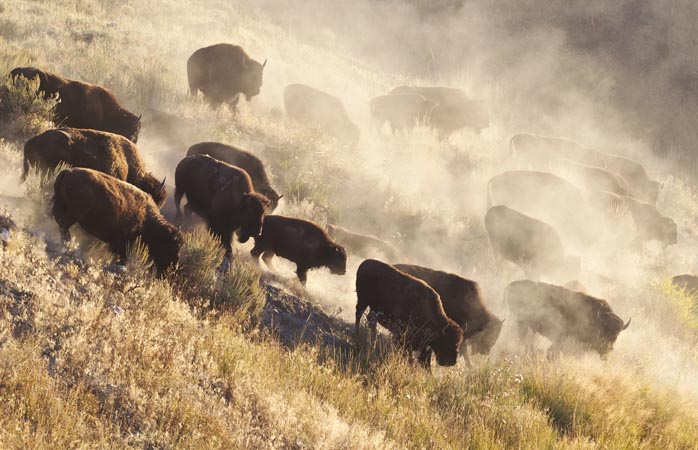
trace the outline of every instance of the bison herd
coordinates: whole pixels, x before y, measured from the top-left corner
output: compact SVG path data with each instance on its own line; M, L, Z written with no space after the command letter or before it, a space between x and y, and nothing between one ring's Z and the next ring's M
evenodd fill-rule
M166 197L165 182L147 171L136 146L141 119L120 106L109 90L30 67L12 69L11 77L38 78L40 92L60 97L54 120L62 126L29 139L24 146L23 180L32 167L40 171L55 170L62 162L72 167L60 172L55 180L52 213L64 240L70 240L69 227L78 223L86 232L107 243L112 252L123 260L131 243L139 237L148 250L160 277L176 267L183 240L180 228L185 217L193 213L203 219L226 253L219 270L226 270L232 257L232 240L236 233L240 242L255 239L251 255L273 269L272 260L275 255L295 262L298 280L305 285L309 269L325 267L338 276L346 273L347 252L363 258L380 257L392 263L399 259L399 251L386 241L330 224L325 229L310 221L273 214L282 196L272 186L263 162L251 152L213 141L192 145L175 170L176 227L159 213ZM522 343L533 332L548 338L557 350L570 340L606 356L621 331L629 327L611 309L607 302L573 288L582 264L572 250L587 247L598 234L596 215L604 213L606 220L626 211L636 225L636 242L655 240L667 246L677 242L676 222L662 215L655 206L661 185L648 177L642 165L632 160L585 147L571 140L520 133L510 139L512 167L491 179L487 186L488 209L483 220L494 254L519 266L529 279L508 284L503 295ZM450 273L414 265L393 264L365 258L356 272L356 333L367 308L369 328L374 334L378 323L387 328L411 357L415 351L419 362L428 368L433 352L439 365L454 365L460 353L470 365L469 353L489 354L505 323L488 310L477 283ZM478 131L490 125L485 107L454 88L401 86L370 101L370 113L379 131L387 121L393 133L409 133L416 124L428 125L441 140L463 127ZM236 105L241 94L248 100L260 93L265 65L251 58L240 46L220 44L196 50L187 61L189 92L195 96L200 91L209 103ZM284 90L284 104L289 118L317 125L338 139L356 143L360 132L338 98L303 84L291 84Z

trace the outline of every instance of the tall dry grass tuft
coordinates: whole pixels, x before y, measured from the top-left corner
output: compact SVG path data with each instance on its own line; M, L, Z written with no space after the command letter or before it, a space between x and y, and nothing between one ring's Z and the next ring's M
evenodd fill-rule
M35 135L53 127L53 114L58 101L58 96L53 96L45 100L42 93L38 92L39 84L39 77L29 80L22 77L13 78L3 76L0 80L0 136L8 141L23 142Z

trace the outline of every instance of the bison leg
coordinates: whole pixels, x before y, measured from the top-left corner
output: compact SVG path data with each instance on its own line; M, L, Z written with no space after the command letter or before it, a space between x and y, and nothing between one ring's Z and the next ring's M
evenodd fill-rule
M369 330L369 336L370 342L375 342L377 335L377 331L378 313L374 312L375 311L370 311L367 317L367 323Z
M421 366L426 369L430 371L431 369L432 350L429 348L424 348L419 350L418 361Z
M182 216L180 206L181 201L184 194L184 192L178 185L175 190L174 198L176 210L176 217L177 225L181 226L182 220Z
M275 255L274 251L268 250L262 254L262 259L267 267L272 271L276 271L275 267L272 261Z
M108 243L110 249L117 257L117 263L122 265L126 263L127 258L128 242L125 240L120 239Z
M470 360L468 352L468 347L465 341L461 345L461 353L463 356L465 363L468 368L471 368L472 366L471 360Z
M296 273L299 280L303 286L306 286L307 278L307 274L308 268L301 267L297 266L297 268Z
M66 243L71 240L69 229L72 225L78 222L79 218L75 217L71 213L59 199L55 197L52 209L52 214L59 227L61 238Z
M224 248L225 252L223 260L221 264L218 268L218 271L222 272L226 272L230 266L232 258L232 237L233 233L232 230L221 230L217 228L211 228L211 232L218 238L222 247Z

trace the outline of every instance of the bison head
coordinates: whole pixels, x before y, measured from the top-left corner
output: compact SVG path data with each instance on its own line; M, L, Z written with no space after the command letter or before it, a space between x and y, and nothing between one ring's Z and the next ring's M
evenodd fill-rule
M328 249L327 260L327 266L332 274L339 275L344 275L346 272L346 263L347 257L345 249L341 246L335 243L331 243Z
M147 246L151 257L156 267L158 276L162 277L170 270L176 267L179 261L179 255L183 240L181 232L175 227L163 220L153 220L147 222L144 230L143 239Z
M435 352L438 364L442 366L452 366L456 364L460 346L463 336L463 331L456 323L449 319L447 323L432 342L431 346L434 351Z
M244 94L247 101L250 101L252 97L258 95L261 91L261 87L263 83L263 71L267 61L265 60L263 64L251 59L247 59L243 64L243 72L240 81L240 91Z
M241 226L239 236L239 242L244 243L251 237L258 237L262 232L263 222L266 211L270 204L269 199L263 195L258 193L248 193L243 195Z
M485 355L490 353L491 349L497 341L502 329L504 321L496 318L493 318L491 322L480 332L474 335L470 340L471 347L473 352Z
M167 193L165 187L166 177L161 181L156 178L151 174L146 174L136 186L144 192L150 195L159 208L165 203Z
M263 190L262 194L267 197L270 203L268 210L269 213L273 212L277 208L279 201L283 196L278 194L275 190L270 187L270 188Z

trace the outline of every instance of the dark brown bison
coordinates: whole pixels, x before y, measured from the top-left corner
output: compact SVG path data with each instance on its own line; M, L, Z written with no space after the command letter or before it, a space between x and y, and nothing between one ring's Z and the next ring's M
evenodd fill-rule
M396 134L399 132L411 132L416 124L428 124L433 110L437 107L436 103L418 94L407 93L403 94L394 94L375 97L371 100L370 107L371 115L379 132L386 121L389 123L392 133Z
M558 234L551 226L541 221L528 216L506 206L500 205L489 208L485 216L485 225L492 247L503 258L516 264L525 272L527 277L535 279L542 277L565 281L577 278L580 268L579 258L567 257L562 243Z
M698 290L698 277L694 275L685 274L672 277L672 283L673 285L682 289L689 294L695 294Z
M257 157L251 153L241 149L225 144L214 142L203 142L191 146L187 152L187 156L196 155L208 155L218 160L240 168L247 172L252 182L255 191L265 196L270 200L271 204L268 212L272 212L276 208L281 197L271 186L267 172L263 162Z
M305 220L275 215L270 215L265 218L261 235L255 237L255 245L250 254L256 259L261 255L266 265L273 270L272 258L276 255L294 262L297 267L296 273L301 283L305 286L307 279L307 273L310 269L326 267L335 275L344 275L346 271L346 251L342 246L333 241L325 231L315 223Z
M471 365L467 348L469 343L473 352L481 354L488 354L496 342L501 331L503 322L490 312L482 301L480 289L477 283L454 274L435 270L415 265L397 264L393 266L399 270L424 281L439 294L446 315L460 326L463 331L463 341L460 352L464 357L467 365Z
M41 171L54 170L62 161L72 166L97 170L129 183L149 194L158 205L162 205L166 197L166 192L164 186L165 180L160 181L146 170L137 147L130 141L122 136L106 132L88 129L62 128L47 131L28 140L24 147L23 169L22 180L26 179L30 168L35 167Z
M137 140L141 125L139 117L122 107L110 91L102 87L84 82L66 79L57 75L34 68L15 68L11 73L14 76L39 77L40 83L39 90L44 92L46 96L58 93L60 101L56 107L54 121L61 126L105 131L123 136L135 143Z
M201 91L206 100L215 105L228 102L233 107L237 105L240 93L244 95L247 101L260 93L263 80L263 70L266 64L266 60L261 64L248 56L242 47L230 44L221 43L196 50L189 58L187 62L187 72L190 95L195 96Z
M338 225L328 224L327 229L329 235L350 252L365 258L379 254L391 261L397 260L398 256L398 251L394 246L387 242L374 236L356 233Z
M439 294L423 281L380 261L367 259L358 267L356 281L357 303L355 320L355 332L358 337L361 319L366 309L370 308L368 319L369 327L375 336L376 323L379 323L392 333L397 343L401 344L409 352L419 351L418 361L425 367L430 367L432 350L435 354L439 365L452 366L456 364L460 345L463 338L463 330L451 319L445 313Z
M607 302L580 292L576 292L554 285L527 280L511 282L506 288L504 295L507 306L511 314L515 319L521 338L525 337L529 330L545 337L553 343L552 350L559 350L566 341L576 341L585 347L597 352L603 357L611 351L619 333L629 327L630 319L625 325L621 318L614 314Z
M249 175L241 169L206 155L194 155L184 158L178 165L175 172L175 204L178 223L181 223L180 203L183 196L187 196L187 208L205 220L209 229L220 241L225 251L225 257L219 269L225 270L229 267L232 251L231 241L234 232L240 228L239 241L244 243L251 237L256 237L261 233L266 209L269 205L269 200L259 193L255 193Z
M88 233L107 243L112 251L123 261L127 256L127 247L139 237L148 250L160 276L177 264L182 243L182 237L178 229L166 221L160 214L157 206L149 195L129 184L98 171L81 168L72 168L61 171L56 178L52 206L52 214L60 229L64 241L70 241L69 227L77 223Z
M489 127L489 115L484 105L480 102L468 98L464 91L455 88L441 87L424 87L402 86L392 90L389 94L418 94L437 104L430 116L430 122L437 131L440 139L446 139L455 131L465 128L470 128L479 133L483 129Z
M579 189L567 181L558 176L551 173L534 171L507 171L490 179L488 183L488 193L487 206L505 205L527 215L534 217L552 225L566 238L570 239L576 244L587 244L593 240L593 224L588 224L589 213L587 205Z
M334 96L309 86L301 84L289 84L284 91L284 104L286 112L289 118L307 125L316 126L323 132L340 140L355 145L358 141L360 132L358 127L349 117L341 100Z

